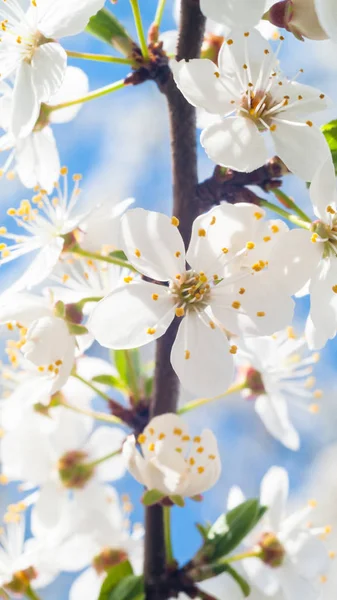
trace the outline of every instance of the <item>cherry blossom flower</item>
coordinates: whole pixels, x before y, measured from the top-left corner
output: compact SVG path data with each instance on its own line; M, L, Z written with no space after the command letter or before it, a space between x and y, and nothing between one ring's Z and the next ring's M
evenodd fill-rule
M171 362L183 386L194 394L222 394L232 382L233 356L237 347L229 343L226 333L256 335L267 334L283 327L292 318L293 304L288 296L282 296L282 285L276 290L270 281L270 273L264 271L275 237L282 234L283 225L278 222L262 222L263 210L249 205L236 206L222 205L195 220L190 245L186 257L183 241L177 228L178 220L158 213L137 209L128 211L122 220L122 244L129 261L144 275L158 282L169 282L169 286L126 278L125 284L113 291L94 308L88 323L89 330L102 346L118 349L140 347L163 335L175 317L182 319L171 355ZM192 268L186 270L186 261Z
M269 17L271 21L288 30L301 40L304 37L315 40L323 40L330 38L335 41L337 40L337 25L336 8L334 0L283 0L274 4L269 12Z
M206 429L199 435L191 438L187 425L182 418L174 414L168 413L152 419L141 435L136 440L134 436L129 436L123 446L123 455L128 469L135 479L149 490L157 490L166 496L178 495L184 497L193 497L204 492L214 486L220 477L221 465L216 438L210 430ZM137 441L141 448L142 454L136 448Z
M91 433L93 424L91 418L80 416L63 407L58 407L49 412L51 419L39 414L34 414L12 431L7 432L1 442L3 474L9 481L19 481L30 484L32 489L39 487L38 493L27 499L24 503L34 502L37 518L48 527L53 527L59 519L70 490L79 504L89 506L93 499L101 496L105 482L115 480L123 476L125 469L122 457L117 453L126 435L120 428L103 426ZM97 460L116 452L116 455L100 463L92 464Z
M5 134L0 138L0 151L11 151L0 172L5 174L14 162L14 169L23 184L28 188L32 188L38 185L49 193L53 190L54 184L58 179L61 166L60 159L54 135L50 125L54 123L66 123L75 118L81 108L81 104L71 107L54 111L50 111L47 104L42 105L39 117L31 133L23 138L17 138L10 132L10 120L13 101L13 88L3 82L4 93L0 101L1 127L5 130ZM86 94L89 86L87 76L80 68L68 67L62 84L58 92L49 99L49 104L55 105L73 100Z
M317 171L310 188L310 195L317 220L312 223L310 231L303 229L295 229L287 233L282 244L276 244L274 253L271 259L271 269L282 278L288 290L292 293L296 293L310 280L309 289L311 303L310 314L307 324L306 333L310 348L321 349L329 339L333 339L337 331L337 231L337 191L334 167L330 157Z
M287 600L304 597L311 600L318 600L321 592L320 577L325 575L329 562L328 553L323 542L318 536L324 532L323 528L311 529L308 525L308 518L314 508L309 505L289 515L286 515L289 483L287 471L279 467L272 467L262 479L260 500L261 504L268 507L267 512L253 531L245 540L246 546L260 552L260 558L251 557L243 560L242 564L247 576L257 589L269 597L273 597L281 592L281 597ZM233 508L245 500L243 494L239 488L232 488L229 498L229 508Z
M299 436L288 415L288 401L302 409L315 412L318 406L312 403L316 398L320 398L323 393L319 390L312 390L316 380L312 377L312 365L316 363L319 358L317 354L308 355L306 339L302 337L296 338L292 328L269 337L247 338L238 342L238 354L239 372L245 380L247 387L242 390L242 395L247 398L255 400L255 410L271 435L292 450L298 450L300 443Z
M321 131L308 119L308 115L326 108L327 102L326 96L316 89L285 78L279 70L277 58L270 46L257 31L244 32L232 32L232 37L224 43L219 53L218 66L211 61L204 59L177 62L171 61L175 80L179 88L189 102L195 106L203 108L218 119L202 131L201 142L209 157L218 164L240 171L249 172L261 166L268 160L269 154L264 136L269 132L274 146L274 153L280 157L292 173L307 181L311 181L318 167L329 155L329 148ZM302 147L306 147L306 153L302 152Z
M240 27L249 29L258 25L264 14L276 0L255 0L253 3L248 0L237 0L234 2L231 0L201 0L200 7L205 16L218 23L222 23L230 29L234 29Z
M134 202L134 198L128 198L122 201L116 202L112 202L110 196L109 199L103 202L95 211L91 212L81 225L81 230L84 234L81 240L81 246L88 251L101 251L103 255L113 251L119 249L120 226L121 218L125 212Z
M11 116L11 132L17 137L24 137L32 131L38 119L41 103L49 101L50 97L58 91L65 76L67 59L66 52L55 39L80 33L86 26L90 17L103 7L105 0L74 0L70 3L66 0L62 0L57 3L57 9L53 0L36 1L6 0L1 6L2 28L0 55L0 70L2 79L10 76L15 78Z
M24 230L26 234L16 233L9 233L5 227L0 227L0 235L4 240L9 240L12 244L1 243L1 253L0 266L32 252L36 253L25 273L17 279L11 288L13 292L31 288L46 279L58 262L64 246L64 235L73 231L88 214L88 210L81 214L74 214L80 193L80 175L74 175L74 187L72 193L68 193L67 169L63 167L61 171L62 177L61 183L56 183L56 195L52 198L48 197L45 190L40 189L31 201L23 199L18 209L10 208L7 213L12 216L17 226Z

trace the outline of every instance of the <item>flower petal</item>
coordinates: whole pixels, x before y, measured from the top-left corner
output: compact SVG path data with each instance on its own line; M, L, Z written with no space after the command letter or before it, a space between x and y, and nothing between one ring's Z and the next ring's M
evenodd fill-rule
M33 129L37 121L39 115L40 107L35 86L33 80L33 72L31 64L23 61L19 67L16 76L13 92L12 114L11 121L11 130L15 137L23 137L28 135Z
M315 0L315 10L321 25L332 40L336 42L337 40L337 19L336 6L334 0Z
M66 73L67 56L65 51L60 44L53 42L40 45L35 52L32 62L32 71L34 86L36 90L37 96L40 102L45 102L49 101L51 96L57 92L60 88Z
M251 82L256 85L274 70L277 66L277 60L267 40L256 30L252 30L248 32L241 28L232 31L228 41L223 44L220 50L218 62L221 75L226 76L226 81L231 79L246 81L246 75L241 76L239 71L243 74L243 65L247 63ZM256 2L250 2L246 0L233 0L233 6L239 6L244 2L249 6L255 6ZM238 89L238 96L241 100L242 90L248 84L242 83Z
M29 290L34 286L40 283L48 277L55 266L61 254L63 248L64 242L63 238L56 238L49 244L38 250L37 254L23 275L11 286L10 291L15 292L25 289Z
M289 478L286 470L280 467L271 467L261 481L261 490L260 501L263 506L267 506L268 510L266 515L272 531L277 532L280 530L281 521L285 516L286 503L287 501L289 490Z
M176 84L187 100L194 106L203 108L209 112L219 115L223 115L233 110L233 106L230 103L232 97L227 90L222 84L220 79L217 65L208 59L193 59L188 61L182 60L179 62L172 60L170 62Z
M269 268L273 278L282 282L282 288L292 295L299 291L313 275L322 256L322 247L320 243L313 243L311 240L312 232L302 229L293 229L283 235L275 245L271 254L269 261Z
M48 38L58 38L68 36L76 35L82 32L85 28L90 18L103 8L104 4L104 0L71 0L71 4L68 0L58 0L57 4L52 0L44 0L42 6L38 10L38 30Z
M255 124L247 118L241 117L228 117L221 123L215 123L203 131L201 135L201 143L210 159L220 165L240 171L245 172L250 172L262 166L268 160L268 153L264 141Z
M88 568L77 577L74 582L71 586L69 593L69 600L85 600L86 598L92 600L96 600L98 599L104 578L104 573L100 577L97 573L94 568Z
M219 0L200 0L200 7L205 16L212 19L217 22L223 23L230 28L234 28L238 26L245 28L251 28L258 24L263 15L265 6L265 0L255 0L252 2L249 0L222 0L220 3Z
M299 437L297 432L289 421L287 405L283 396L274 394L272 395L262 395L257 398L255 405L255 409L270 434L291 450L298 450L300 445Z
M310 188L310 197L314 207L314 211L316 216L326 222L327 218L327 214L326 210L328 205L334 205L337 209L337 188L334 164L330 155L327 160L321 164L321 165L317 170L312 180Z
M41 131L34 133L18 142L16 152L16 169L21 182L28 188L32 188L38 185L49 193L51 193L54 187L54 183L58 181L60 170L60 159L55 139L52 131L50 127L46 127Z
M111 427L101 426L93 432L89 440L85 446L85 449L88 453L90 461L94 461L121 449L123 441L125 440L125 433L122 429L115 427ZM125 468L124 461L120 453L115 456L103 462L97 466L95 471L97 476L100 481L112 481L121 478L125 473Z
M163 335L174 318L174 303L166 288L158 285L141 281L137 281L118 288L98 303L91 314L88 325L90 331L102 346L117 349L123 349L139 347L148 343Z
M335 337L337 330L337 295L334 291L337 281L337 272L336 257L323 260L311 281L310 287L311 305L310 316L307 323L306 334L310 348L320 349L326 344L328 340Z
M330 154L330 150L323 134L320 129L315 126L304 125L296 123L292 124L285 122L278 116L275 131L270 131L275 145L275 152L284 162L290 171L305 181L312 181L318 166L328 158ZM305 147L305 152L302 151Z
M233 378L233 358L229 351L229 343L224 333L217 328L213 328L204 323L198 314L193 312L188 312L180 326L171 353L171 363L179 378L183 387L194 394L202 396L211 396L220 394L225 392L232 382Z
M88 77L82 69L73 66L67 68L62 84L58 91L50 97L49 104L56 105L74 100L87 95L89 88L89 82ZM82 104L50 112L49 122L54 123L65 123L74 119L82 107Z
M185 250L182 238L177 227L169 217L160 213L137 208L127 211L122 219L121 228L122 246L129 260L141 273L159 281L166 281L185 271Z

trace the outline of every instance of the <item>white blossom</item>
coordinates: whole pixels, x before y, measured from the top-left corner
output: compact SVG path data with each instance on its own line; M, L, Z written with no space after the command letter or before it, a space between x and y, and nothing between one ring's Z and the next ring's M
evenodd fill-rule
M330 37L333 41L337 41L337 23L336 8L334 0L283 0L271 8L270 15L271 20L291 31L295 36L301 39L304 37L315 40L324 40Z
M202 493L214 486L220 476L221 470L221 465L216 438L211 430L206 429L199 435L194 437L190 436L188 427L182 418L174 414L168 413L152 419L137 440L133 436L129 436L123 446L123 455L128 469L135 479L149 490L157 490L166 496L178 495L184 497L192 497ZM140 446L142 455L136 447L137 441Z
M316 381L312 375L312 366L319 360L319 355L308 353L306 340L302 337L296 338L292 328L269 337L251 338L242 339L238 343L238 353L239 373L246 382L246 387L241 391L244 397L255 400L254 407L270 434L290 449L297 450L300 444L299 435L289 417L289 407L297 407L303 410L311 410L315 412L318 408L317 404L313 404L314 400L320 398L322 394L321 390L313 390Z
M159 282L169 282L168 286L126 278L125 284L113 291L94 308L88 323L89 330L102 346L118 349L140 347L163 335L176 316L182 319L171 353L171 362L183 386L192 393L214 395L224 392L232 381L233 357L237 347L229 343L226 332L252 335L267 334L283 327L292 317L293 305L289 296L282 294L282 286L276 291L271 284L269 271L265 270L274 239L285 229L280 222L263 222L264 211L250 205L233 206L222 205L195 220L190 245L186 256L183 241L177 228L178 221L162 214L138 209L128 211L122 220L122 246L129 260L139 272ZM186 269L186 260L191 268Z
M218 66L206 59L196 59L188 61L171 61L175 80L179 88L190 103L209 112L218 119L202 131L201 142L209 157L217 164L240 171L249 172L263 165L269 158L265 135L270 134L274 147L274 153L280 157L292 173L307 181L311 181L319 165L328 157L329 149L322 133L307 116L327 107L326 96L316 89L293 80L287 80L280 72L277 59L270 46L257 31L246 32L234 31L219 52ZM302 147L306 147L306 152L302 152Z
M264 14L275 0L255 0L252 2L249 0L201 0L200 5L202 11L204 15L216 22L224 24L228 29L232 29L240 27L249 29L258 25Z
M10 130L17 137L24 137L32 131L38 119L41 103L49 101L50 97L59 90L66 73L67 56L65 51L55 39L80 33L86 26L90 17L103 7L105 0L74 0L70 3L66 0L59 0L56 7L54 0L33 1L23 0L6 0L2 5L0 13L3 20L0 53L0 70L2 79L10 76L15 78L11 116Z

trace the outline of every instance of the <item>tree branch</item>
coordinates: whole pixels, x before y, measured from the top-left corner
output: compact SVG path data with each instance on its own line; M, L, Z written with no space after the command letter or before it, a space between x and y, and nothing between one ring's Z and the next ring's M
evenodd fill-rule
M193 220L198 215L198 204L196 200L196 191L198 183L197 168L196 124L195 110L185 99L176 87L172 74L168 71L168 76L165 81L157 81L159 89L166 97L168 105L171 133L173 182L173 214L180 220L179 228L186 246L189 242ZM165 583L166 563L164 537L163 512L162 507L155 506L147 509L146 518L145 557L144 571L146 600L164 600L169 597ZM171 349L177 333L178 323L176 319L164 335L157 341L154 395L151 410L151 416L176 411L179 391L178 379L170 363ZM182 4L177 59L191 59L199 56L204 33L205 19L200 10L198 0L183 0Z

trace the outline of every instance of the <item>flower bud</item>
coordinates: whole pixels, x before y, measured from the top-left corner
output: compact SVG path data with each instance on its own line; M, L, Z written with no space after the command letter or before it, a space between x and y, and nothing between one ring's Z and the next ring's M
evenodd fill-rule
M87 453L75 450L66 453L58 462L58 466L59 476L64 487L71 489L82 489L92 477L95 469L94 465L85 462L87 458Z
M261 373L252 367L250 366L248 367L240 367L240 375L244 381L245 385L244 390L249 394L247 398L252 399L259 395L266 393Z
M38 574L32 566L27 569L14 573L12 580L4 586L6 590L14 594L25 595L30 586L31 581L37 578Z
M263 562L273 568L276 568L282 565L285 557L285 549L273 533L264 533L259 541L259 545L262 551L260 557Z
M218 60L218 56L222 45L224 41L224 37L207 32L205 36L202 46L201 53L201 58L206 58L212 61L217 65Z
M321 26L315 8L315 4L314 0L283 0L273 5L268 13L268 17L273 24L279 27L283 27L300 39L304 37L315 40L323 40L329 38L325 31Z
M118 564L127 560L128 560L128 555L123 549L104 548L101 553L95 556L92 562L94 568L98 575L108 571L109 569Z

